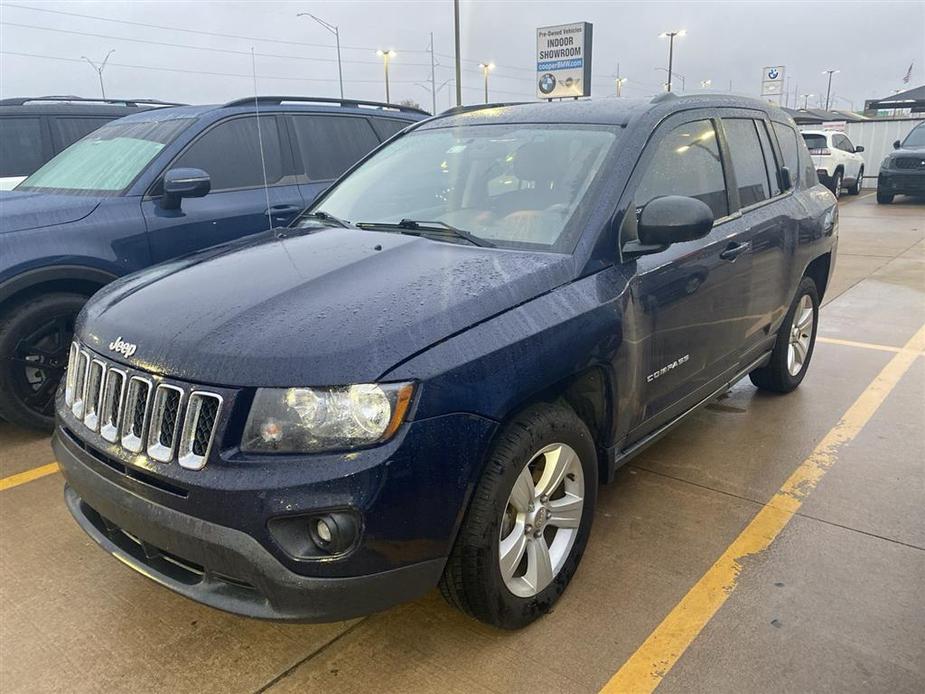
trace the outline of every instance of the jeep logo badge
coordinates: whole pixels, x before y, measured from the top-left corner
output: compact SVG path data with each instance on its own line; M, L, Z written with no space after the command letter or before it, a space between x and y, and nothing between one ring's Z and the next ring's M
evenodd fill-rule
M127 358L131 357L137 350L137 345L123 341L120 335L114 341L109 344L109 350L121 354Z

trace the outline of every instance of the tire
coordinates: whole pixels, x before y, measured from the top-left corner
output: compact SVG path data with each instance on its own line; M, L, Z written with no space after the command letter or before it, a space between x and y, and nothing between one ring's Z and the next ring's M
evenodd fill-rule
M816 286L812 279L804 277L801 281L791 306L782 323L768 364L750 372L749 377L753 384L760 389L780 393L789 393L799 386L806 374L813 354L818 323L819 307L819 300ZM791 344L798 326L801 334L799 342L802 346L803 361L791 363ZM802 316L808 305L812 310L812 315L799 326L794 323L799 308ZM799 358L800 348L794 346L795 355Z
M876 197L878 204L891 204L894 199L894 194L882 193L878 191Z
M859 194L861 190L864 170L862 165L859 171L858 176L854 183L848 187L848 193L854 196Z
M840 198L843 180L843 175L841 171L836 171L831 179L831 183L829 187L830 191L835 195L836 199Z
M54 423L54 399L58 384L65 372L76 316L88 298L84 295L69 293L54 293L31 298L13 306L0 318L0 417L11 423L38 430L50 431ZM39 368L30 366L29 361L43 367Z
M482 622L505 629L516 629L526 626L550 610L565 589L577 569L590 533L597 491L598 467L595 446L588 428L571 408L562 404L536 404L519 413L503 427L494 442L440 582L440 590L450 604ZM551 489L550 498L536 496L542 491L549 491L540 472L560 470L555 461L565 462L561 485ZM519 554L512 550L504 556L522 558L508 563L512 569L502 575L502 538L506 548L524 547ZM565 513L564 503L571 505L571 520L559 527L556 508ZM549 562L545 573L529 568L543 565L541 544L548 549ZM575 497L583 498L583 504L576 508ZM518 504L528 512L518 512ZM528 507L524 499L532 499Z

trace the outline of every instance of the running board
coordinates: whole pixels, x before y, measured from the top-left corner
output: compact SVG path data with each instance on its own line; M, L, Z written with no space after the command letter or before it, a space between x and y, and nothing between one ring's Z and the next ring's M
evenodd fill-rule
M753 370L766 365L771 355L769 351L736 373L736 375L699 402L672 420L668 422L630 446L621 450L616 446L607 450L607 458L609 462L609 470L605 482L612 481L617 470L632 458L656 442L689 416L701 408L710 403Z

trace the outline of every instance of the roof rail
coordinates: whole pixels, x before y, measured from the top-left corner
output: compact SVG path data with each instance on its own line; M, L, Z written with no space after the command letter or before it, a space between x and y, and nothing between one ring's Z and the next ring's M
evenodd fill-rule
M335 104L345 107L369 107L421 114L430 116L430 113L419 108L397 104L363 100L320 97L286 96L253 96L236 99L225 103L222 107L243 106L250 105L257 101L261 104L279 105L285 102L294 102L328 104Z
M506 107L521 105L535 102L498 102L494 103L490 103L471 105L466 105L453 107L444 111L439 114L441 116L455 115L468 112L486 109Z
M658 94L651 98L650 103L654 104L663 102L668 101L680 98L672 92L664 92L659 94Z
M131 107L142 105L177 106L183 106L188 104L173 102L169 102L153 99L109 99L73 96L69 95L49 95L51 96L29 97L20 97L0 99L0 105L9 106L19 106L33 102L67 102L119 104Z

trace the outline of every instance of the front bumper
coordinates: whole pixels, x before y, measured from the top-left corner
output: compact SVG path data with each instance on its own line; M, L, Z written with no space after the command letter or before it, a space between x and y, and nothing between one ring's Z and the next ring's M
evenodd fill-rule
M287 463L231 463L218 459L201 471L182 471L173 466L147 468L116 460L74 435L65 424L56 429L52 445L67 482L65 499L78 524L104 549L130 567L180 594L220 609L252 617L292 621L337 621L377 611L422 595L437 584L477 474L478 448L495 424L462 414L411 423L395 446L369 450L344 461L340 471L319 479L319 462ZM307 559L288 556L268 529L268 520L293 514L306 514L333 507L350 509L361 519L359 543L343 556ZM213 489L187 484L210 467ZM243 488L232 490L217 483L244 480Z
M878 193L892 194L925 195L925 169L917 170L881 170L878 176L878 184L877 189Z

